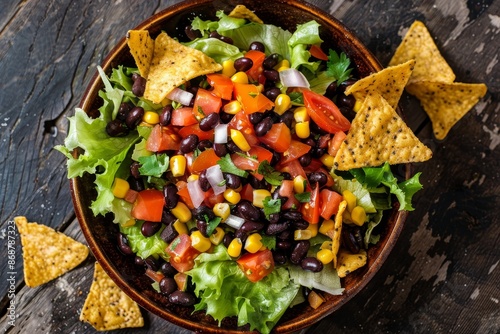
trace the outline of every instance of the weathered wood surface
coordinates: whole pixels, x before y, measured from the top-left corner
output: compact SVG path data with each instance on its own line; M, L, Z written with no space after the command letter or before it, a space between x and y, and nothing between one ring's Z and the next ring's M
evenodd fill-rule
M353 30L385 66L409 26L416 18L426 23L438 46L461 82L485 82L489 89L488 94L465 118L456 125L444 141L436 141L432 136L429 122L415 98L405 95L402 102L409 125L434 152L433 160L415 166L415 171L422 171L423 190L416 197L416 204L392 253L382 268L364 290L341 309L304 332L397 333L500 333L500 251L499 169L500 85L499 64L500 0L401 0L389 1L367 0L309 1L339 18ZM84 242L71 203L63 156L51 148L63 142L67 128L66 116L71 116L97 66L125 32L152 14L177 1L29 1L2 1L0 23L0 258L6 259L0 263L0 330L12 333L88 333L94 330L77 319L91 281L93 262L92 256L76 269L41 287L30 289L23 284L20 241L16 238L16 257L14 269L8 267L8 224L17 215L26 215L29 219L51 226ZM146 326L141 329L119 330L124 333L164 332L169 333L190 333L144 311ZM9 326L10 272L15 272L15 326Z

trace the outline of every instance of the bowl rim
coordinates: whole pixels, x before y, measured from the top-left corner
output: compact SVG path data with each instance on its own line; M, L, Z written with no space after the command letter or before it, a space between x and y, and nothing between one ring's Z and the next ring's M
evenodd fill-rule
M127 283L99 246L92 235L82 204L82 199L80 191L82 184L82 178L77 177L70 179L70 190L76 216L84 236L95 258L115 283L129 296L143 308L160 317L174 324L197 332L228 333L249 333L246 331L225 329L221 327L215 328L207 328L205 324L182 318L174 314L152 302ZM276 325L273 329L273 333L286 333L296 331L308 327L334 312L350 300L363 289L379 270L382 264L387 258L394 246L403 228L408 212L404 211L396 211L393 226L386 237L387 241L381 249L378 255L367 269L361 278L349 290L345 290L340 301L336 302L332 307L324 304L306 316L299 319L292 319ZM297 0L277 0L276 2L294 7L317 17L338 31L342 31L351 44L362 53L368 56L365 60L374 71L378 71L383 68L376 58L349 28L344 25L337 19L312 4ZM133 29L148 29L169 17L174 16L192 6L199 6L215 2L211 0L186 0L169 6L148 18ZM86 88L82 97L79 107L87 111L93 104L92 92L97 92L102 85L102 81L96 71ZM126 37L122 37L119 41L111 50L100 65L106 73L111 68L112 62L126 45ZM405 177L409 178L411 174L411 165L406 163Z

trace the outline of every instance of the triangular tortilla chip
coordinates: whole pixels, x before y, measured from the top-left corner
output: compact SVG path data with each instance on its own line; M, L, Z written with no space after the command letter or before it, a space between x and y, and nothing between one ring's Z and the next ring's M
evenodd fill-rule
M334 268L337 268L337 255L339 251L340 247L342 230L343 214L347 206L347 202L344 200L340 202L337 214L336 214L334 222L334 228L326 232L326 233L332 240L333 265Z
M389 64L391 66L401 64L411 59L416 59L416 64L409 82L427 80L431 81L448 82L452 82L456 79L453 71L439 51L434 41L425 25L420 21L415 21L410 27L403 40L396 50Z
M424 81L426 82L416 82L409 84L406 88L409 93L416 96L420 101L423 108L431 120L434 134L437 139L441 140L445 138L449 131L486 93L487 89L486 85L482 84L454 83L445 83Z
M16 224L20 234L23 254L24 274L25 284L30 287L35 287L48 282L58 277L77 266L86 259L89 253L88 247L59 232L47 226L35 223L28 223L26 217L19 216L14 218Z
M230 13L228 16L236 18L241 18L249 20L249 21L258 23L263 24L264 22L253 12L243 5L237 5Z
M127 34L127 42L131 53L139 70L140 74L143 78L147 78L149 73L150 64L153 58L154 46L154 40L150 36L148 30L130 30Z
M334 168L341 170L348 170L354 168L379 166L385 162L396 164L425 161L431 158L432 154L431 150L422 143L383 97L375 93L369 93L363 104L353 120L347 137L342 143L334 159Z
M389 104L392 108L396 108L400 98L416 64L414 60L410 60L402 64L385 68L381 71L359 80L345 90L345 95L348 95L352 94L358 100L363 101L366 96L369 92L378 92Z
M93 326L97 330L104 331L124 328L139 327L144 326L144 320L138 305L118 287L110 277L106 273L97 262L95 265L93 281L81 312L79 320L87 322Z
M156 103L160 103L168 94L171 91L185 82L201 75L212 73L222 70L222 66L202 52L198 50L185 46L170 37L165 33L161 33L155 40L153 58L150 67L144 94L144 98Z

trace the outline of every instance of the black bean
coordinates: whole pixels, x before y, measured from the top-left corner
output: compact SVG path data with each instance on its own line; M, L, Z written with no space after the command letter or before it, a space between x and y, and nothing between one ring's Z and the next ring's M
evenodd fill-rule
M285 220L295 221L302 220L303 217L301 212L299 211L295 211L291 210L289 211L285 211L281 213L281 218Z
M140 191L145 190L145 187L144 182L142 178L136 178L132 176L128 178L129 185L131 189L139 192Z
M326 89L325 96L331 98L336 95L337 91L337 83L338 82L334 81L328 85Z
M265 179L260 180L251 174L249 174L249 176L247 178L249 184L255 189L267 189L267 183L265 180Z
M230 244L234 238L234 233L231 231L227 231L229 232L226 232L223 239L223 243L226 248L229 247Z
M209 237L208 232L207 234L208 223L204 220L197 220L196 222L196 226L199 231L200 231L203 236L208 237Z
M253 66L253 62L252 59L246 57L242 57L235 60L233 65L236 71L246 72L247 71Z
M356 114L352 108L340 107L339 108L339 109L344 117L345 117L350 121L352 122Z
M312 161L312 157L311 154L307 153L303 155L298 159L300 164L302 167L306 167L309 166Z
M187 25L184 31L186 35L190 40L194 40L197 38L201 37L201 32L198 30L193 29L191 25Z
M198 181L201 188L204 192L208 191L211 187L211 186L206 176L206 170L203 170L199 175Z
M279 249L286 250L291 249L292 245L292 242L289 240L278 240L276 243L276 247Z
M270 224L274 224L278 223L278 222L280 218L279 214L277 213L271 213L269 216L269 222Z
M221 123L222 123L226 124L230 122L234 116L235 115L231 114L225 112L221 110L219 113L219 115Z
M257 124L264 118L265 114L266 113L256 112L254 113L253 113L248 116L251 123L255 125Z
M320 172L312 172L308 175L308 179L311 185L318 184L319 188L320 187L324 186L327 182L328 181L327 177L324 173Z
M298 220L292 221L292 225L294 229L304 230L308 228L309 225L308 222L302 219Z
M264 228L264 223L252 221L247 221L249 220L245 221L238 231L240 231L246 234L248 234L260 231L261 230Z
M233 174L227 173L222 173L224 174L224 178L226 182L226 187L233 189L238 189L241 185L241 180L239 176Z
M156 259L151 255L144 259L145 266L154 271L158 271L160 266L160 264L158 260Z
M325 148L314 147L308 152L310 152L313 158L317 158L318 159L322 157L327 151L327 149Z
M210 113L199 122L199 126L202 131L209 131L215 128L215 127L219 122L219 114L217 113Z
M342 228L341 237L343 246L347 248L351 253L355 254L359 253L359 252L363 245L363 237L362 237L360 229L358 227L354 228L349 227L344 225L345 227Z
M162 294L169 295L175 291L177 290L177 285L175 281L172 277L164 277L159 283L159 287Z
M264 119L255 125L255 128L254 128L256 136L261 137L259 136L263 136L268 133L271 128L272 128L273 122L271 117L265 117Z
M214 153L219 157L223 157L228 153L227 146L224 144L218 143L214 143L213 145Z
M176 186L171 183L166 185L163 188L163 192L165 199L165 207L169 209L175 208L177 206L179 198L179 195L177 194L178 190Z
M135 161L133 161L130 166L130 171L131 175L135 178L140 178L141 176L139 170L139 169L141 166L141 164L139 162Z
M323 263L316 258L314 257L306 257L301 260L300 265L302 269L307 270L313 272L320 272L323 268Z
M221 36L219 39L224 42L228 44L233 45L234 43L233 39L229 37L225 36Z
M255 41L251 43L249 47L249 50L254 50L262 52L265 52L265 47L263 43L256 41Z
M128 114L126 120L126 125L131 129L135 129L140 122L141 122L144 115L144 109L141 107L137 107L137 106L133 108L132 108Z
M237 153L242 153L242 150L231 140L229 140L226 145L227 149L230 154Z
M128 242L127 236L121 233L118 233L117 239L118 241L118 247L121 252L126 255L130 255L134 254Z
M167 224L161 233L159 237L167 243L169 243L173 241L179 234L175 229L173 225L174 224Z
M145 264L145 263L144 259L140 258L142 257L136 256L135 255L134 263L138 266L144 266Z
M131 109L132 108L130 104L125 102L122 102L120 105L116 118L123 122L125 122L127 114L128 114Z
M339 95L337 98L337 103L336 103L338 107L343 107L353 109L355 104L356 100L353 95L349 95L347 96L343 94L339 94Z
M213 144L209 139L204 139L199 142L198 145L197 149L201 151L204 151L209 148L212 148Z
M173 108L171 105L168 105L163 108L161 113L160 114L160 124L164 126L166 126L170 124Z
M281 176L282 175L284 180L291 180L293 179L291 175L287 172L281 172Z
M286 263L287 261L287 256L280 252L275 251L271 254L273 254L273 259L275 264L278 265L282 265Z
M272 82L276 82L280 80L279 76L279 72L273 69L271 70L264 70L263 73L264 77L268 80Z
M290 260L293 264L297 264L297 265L305 258L310 247L310 243L309 240L301 240L296 243L296 244L290 256Z
M169 261L162 263L160 270L165 276L172 277L178 272L171 264Z
M177 219L171 212L170 209L169 209L164 206L161 220L162 224L166 225L170 225L174 223Z
M266 234L269 235L277 235L286 230L289 228L290 224L286 223L275 223L271 224L268 224L266 230Z
M138 78L139 76L140 78L140 74L136 72L134 72L131 77L133 82L137 80Z
M273 53L266 57L263 62L263 68L268 70L273 69L273 67L277 65L279 61L279 55L275 53Z
M145 221L141 227L141 233L146 237L150 237L160 230L161 226L161 224L157 222Z
M355 83L356 83L357 79L353 78L350 78L346 80L339 85L338 84L337 93L343 93L347 87Z
M209 220L211 220L215 218L215 215L213 211L208 207L204 205L200 205L198 208L194 208L192 211L192 215L198 220L202 220L204 221L206 220L206 216Z
M241 200L237 205L237 211L242 218L250 220L255 221L259 220L260 216L260 212L256 207L252 205L250 201L246 200Z
M138 97L142 97L144 94L146 83L146 79L139 75L133 83L132 88L131 90L134 95Z
M289 229L286 230L282 232L277 235L277 238L283 240L289 240L293 238L293 231L292 231Z
M199 142L199 137L195 134L189 134L189 135L182 139L180 145L180 151L183 153L188 153L193 152L196 148Z
M176 290L178 291L175 291L169 295L169 301L174 304L185 306L191 306L195 304L196 300L195 296L191 293L184 291Z
M287 127L291 129L294 120L294 116L293 111L289 110L286 110L280 117L280 122L281 122L288 126Z
M276 87L274 87L264 90L263 94L270 100L274 102L279 94L281 94L281 90L280 89Z
M107 123L106 128L106 132L109 136L114 137L118 137L127 135L129 133L129 129L127 127L123 122L118 119L115 119Z
M316 134L325 135L323 134L328 134L328 132L319 127L313 120L310 120L310 129L312 133Z

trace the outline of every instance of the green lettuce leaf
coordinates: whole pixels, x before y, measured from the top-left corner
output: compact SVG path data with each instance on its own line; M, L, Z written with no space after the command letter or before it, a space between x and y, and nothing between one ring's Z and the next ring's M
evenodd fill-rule
M141 167L139 169L140 174L144 176L150 176L161 177L164 172L166 172L169 167L169 155L162 153L164 154L155 154L148 156L142 156L137 159L141 163Z
M362 183L356 180L358 179L346 180L332 172L331 174L335 182L334 189L341 194L344 190L348 190L352 192L356 196L357 200L357 205L362 206L366 213L374 213L377 211L371 198L370 193L367 188L364 187Z
M156 258L161 257L168 260L168 255L165 251L167 243L161 239L160 235L163 228L152 236L146 237L142 234L141 229L143 221L138 221L134 226L126 227L120 226L120 231L127 236L129 244L133 252L139 256L144 259L150 256L152 256Z
M199 38L189 42L183 44L187 46L198 50L204 52L208 56L214 59L217 63L222 64L226 60L230 59L234 60L244 56L243 54L237 46L229 44L218 39L214 38Z
M308 271L304 270L298 266L293 265L289 267L290 277L295 283L312 289L313 288L329 293L333 295L341 295L344 290L341 286L340 278L339 278L336 270L330 265L324 266L323 270L319 272L315 273Z

